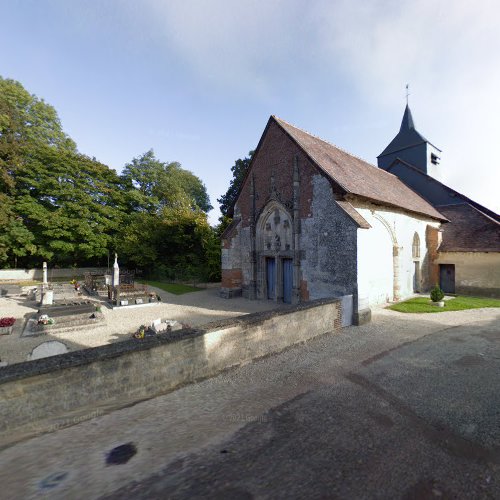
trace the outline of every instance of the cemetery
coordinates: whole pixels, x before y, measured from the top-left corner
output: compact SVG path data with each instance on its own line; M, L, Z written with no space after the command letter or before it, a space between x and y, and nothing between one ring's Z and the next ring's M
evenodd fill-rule
M189 326L199 326L213 321L273 308L273 304L260 304L241 299L231 304L219 297L217 287L210 288L183 295L174 295L160 289L136 282L134 272L119 268L117 255L112 270L86 269L82 275L52 280L52 273L44 262L41 281L20 282L0 280L0 355L0 367L21 362L133 339L137 343L148 337L173 332Z

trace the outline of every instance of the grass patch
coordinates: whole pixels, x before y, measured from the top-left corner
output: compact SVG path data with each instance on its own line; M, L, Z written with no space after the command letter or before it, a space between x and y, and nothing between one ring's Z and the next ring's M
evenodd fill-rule
M156 287L165 291L176 295L180 295L184 294L199 291L203 289L188 285L176 283L169 283L157 281L143 280L136 280L139 282L148 285Z
M395 311L407 313L436 313L448 311L454 311L479 308L500 308L500 300L496 299L462 296L457 296L453 299L445 300L445 306L441 308L430 304L430 298L426 297L418 297L407 300L403 302L397 303L390 306L387 308Z

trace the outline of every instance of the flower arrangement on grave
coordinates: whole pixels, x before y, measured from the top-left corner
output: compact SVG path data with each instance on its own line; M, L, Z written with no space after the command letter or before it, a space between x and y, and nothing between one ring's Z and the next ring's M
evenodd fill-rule
M51 319L47 314L42 314L38 319L38 324L45 325L50 325L55 323L55 321L52 317Z
M140 329L131 336L136 339L144 339L146 330L146 326L145 325L142 325L138 328Z
M13 326L16 320L14 317L2 317L4 318L0 318L0 327L9 327Z

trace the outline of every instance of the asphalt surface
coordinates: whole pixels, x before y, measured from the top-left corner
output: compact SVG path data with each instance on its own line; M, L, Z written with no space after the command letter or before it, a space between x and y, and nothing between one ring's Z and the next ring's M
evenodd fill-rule
M140 483L122 488L112 498L242 498L500 498L500 321L448 328L364 360L359 368L332 383L316 386L263 414L224 442L173 462L160 473Z
M389 311L376 311L372 324L344 329L340 334L327 334L302 345L162 396L107 414L88 408L95 418L17 444L0 452L0 482L5 498L224 498L404 498L500 498L500 310L487 309L423 315L406 315Z

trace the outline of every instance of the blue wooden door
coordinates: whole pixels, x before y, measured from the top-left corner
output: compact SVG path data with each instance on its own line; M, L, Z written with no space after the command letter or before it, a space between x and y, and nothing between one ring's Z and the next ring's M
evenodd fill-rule
M276 263L274 258L266 258L266 273L267 295L267 299L275 299L276 294L275 293L276 271Z
M293 275L293 259L283 259L283 301L286 303L291 303L292 301Z

